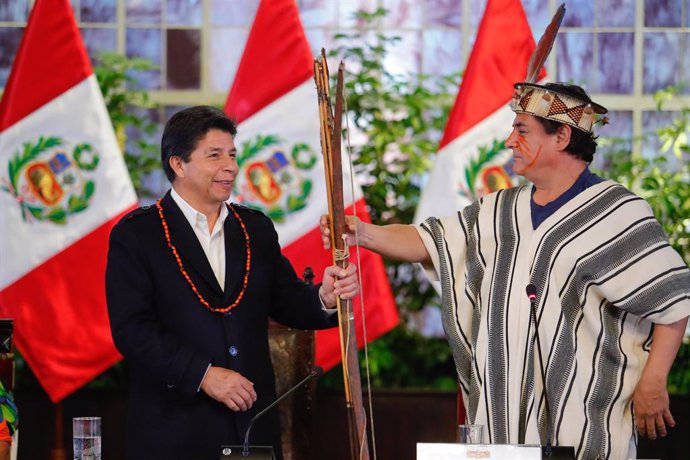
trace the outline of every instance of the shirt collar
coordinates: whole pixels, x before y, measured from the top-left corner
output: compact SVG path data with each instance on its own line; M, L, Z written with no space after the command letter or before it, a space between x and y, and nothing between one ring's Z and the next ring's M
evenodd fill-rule
M173 187L171 190L171 196L180 209L192 228L197 227L197 221L207 222L207 219L205 215L194 208L179 195ZM220 210L220 214L212 233L215 234L219 229L219 224L225 223L224 222L229 213L227 206L222 206ZM207 225L204 229L208 229Z

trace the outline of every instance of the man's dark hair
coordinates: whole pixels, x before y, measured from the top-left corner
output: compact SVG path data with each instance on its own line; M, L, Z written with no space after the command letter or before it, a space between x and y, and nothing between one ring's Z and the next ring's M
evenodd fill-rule
M173 182L176 176L169 164L169 157L176 156L187 162L198 141L207 134L210 130L214 129L229 133L234 137L237 132L236 123L222 111L214 107L208 106L194 106L175 113L168 121L165 126L161 142L161 162L166 175L169 181Z
M596 139L599 138L592 133L583 131L577 128L571 127L572 134L570 142L566 148L568 153L588 163L591 163L597 146ZM587 102L591 102L591 98L585 90L578 86L560 82L556 83L545 83L545 87L559 93L565 94ZM540 117L534 117L542 124L547 134L555 134L560 126L564 125L564 123Z

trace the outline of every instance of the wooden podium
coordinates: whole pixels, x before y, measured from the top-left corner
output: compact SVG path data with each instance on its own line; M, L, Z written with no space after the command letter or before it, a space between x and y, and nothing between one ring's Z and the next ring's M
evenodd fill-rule
M270 351L276 378L276 394L280 396L307 376L312 371L314 356L314 332L291 329L270 321L269 326L269 339ZM312 380L302 389L289 396L272 410L279 410L282 430L281 439L284 460L297 460L309 458L310 434L312 408L315 395L316 381Z

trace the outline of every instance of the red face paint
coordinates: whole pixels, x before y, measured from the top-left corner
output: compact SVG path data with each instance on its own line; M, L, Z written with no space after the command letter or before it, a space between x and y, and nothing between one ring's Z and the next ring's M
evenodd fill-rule
M522 155L523 161L528 164L521 170L514 168L516 173L522 175L533 167L540 156L542 149L542 145L540 144L537 151L533 153L531 148L524 137L517 135L517 145L516 150Z

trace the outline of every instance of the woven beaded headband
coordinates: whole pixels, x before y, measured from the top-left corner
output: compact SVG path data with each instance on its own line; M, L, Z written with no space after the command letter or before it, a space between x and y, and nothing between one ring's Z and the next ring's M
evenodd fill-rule
M551 88L536 84L523 82L515 84L515 92L511 104L511 109L517 113L523 113L567 124L585 132L591 133L594 124L600 121L598 115L607 114L607 109L596 103L559 92Z

